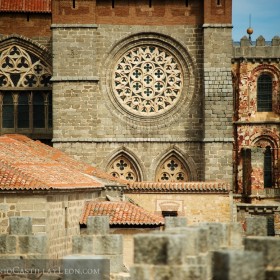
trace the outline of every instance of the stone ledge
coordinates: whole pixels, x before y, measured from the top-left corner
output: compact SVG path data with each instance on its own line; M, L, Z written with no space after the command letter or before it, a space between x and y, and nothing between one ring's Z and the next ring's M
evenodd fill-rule
M233 25L231 24L216 24L210 23L206 23L201 27L206 28L233 28Z
M234 139L230 137L231 138L204 138L203 141L204 142L208 143L207 142L213 143L211 142L233 142L234 140Z
M51 27L51 29L60 28L71 28L69 29L78 28L88 28L97 29L98 27L98 25L96 24L52 24Z
M174 138L170 139L166 138L117 138L119 139L113 138L62 138L64 139L58 138L53 138L52 142L55 143L63 142L61 143L70 142L80 142L99 143L103 143L107 142L116 143L137 142L163 142L167 143L188 142L196 142L201 143L202 141L201 139L195 138L194 139L188 138Z
M98 82L99 81L99 77L95 76L59 76L57 77L53 77L51 78L51 82L70 82L83 81L87 81Z

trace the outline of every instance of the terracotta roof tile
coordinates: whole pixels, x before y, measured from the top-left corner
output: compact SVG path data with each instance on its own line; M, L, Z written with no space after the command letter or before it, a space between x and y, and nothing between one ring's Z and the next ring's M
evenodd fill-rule
M160 192L166 192L196 193L206 192L209 193L225 193L229 192L230 188L229 183L219 181L215 182L184 182L180 183L164 182L145 182L132 182L128 183L125 189L125 192L149 192L153 193Z
M20 169L16 167L11 166L11 165L3 160L1 160L0 163L0 189L4 190L11 189L30 189L28 188L37 189L48 189L49 187L39 180L34 177L30 174L26 173Z
M142 226L159 226L164 225L164 218L160 216L152 214L144 209L129 202L125 202L97 201L99 202L94 201L90 201L85 203L84 210L79 224L86 224L88 216L110 216L110 225L116 225L137 226L141 225Z
M51 13L51 0L0 0L0 11L3 12L15 12L34 13Z
M44 189L50 189L93 188L100 188L104 186L104 184L92 176L83 172L83 168L80 168L79 165L83 166L83 164L75 160L61 161L54 160L53 154L59 154L63 157L63 153L38 141L34 141L24 136L18 135L5 135L0 137L0 190L11 190ZM66 154L65 158L69 158Z
M10 144L12 146L11 148L14 152L14 145L20 143L24 143L29 154L30 151L41 158L40 160L44 159L43 163L44 162L57 162L70 169L78 170L83 173L93 176L97 178L106 180L110 181L115 184L121 184L123 185L128 183L127 181L116 178L100 169L92 166L88 164L77 160L67 155L59 150L44 144L39 141L34 141L27 137L23 135L15 134L7 134L8 139L12 139L17 140L16 143ZM8 157L13 158L18 158L18 154L13 154ZM21 162L26 163L26 159L24 157ZM1 141L0 142L0 157L1 155ZM21 154L21 150L19 153ZM33 158L32 161L34 163Z

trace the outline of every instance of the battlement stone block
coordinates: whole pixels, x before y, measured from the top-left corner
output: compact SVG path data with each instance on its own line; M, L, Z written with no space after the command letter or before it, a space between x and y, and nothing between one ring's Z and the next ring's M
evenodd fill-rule
M30 217L22 217L14 216L9 218L10 229L9 233L12 235L31 235L32 233L32 218Z
M104 234L108 234L109 232L109 216L89 216L87 220L87 234L89 235Z

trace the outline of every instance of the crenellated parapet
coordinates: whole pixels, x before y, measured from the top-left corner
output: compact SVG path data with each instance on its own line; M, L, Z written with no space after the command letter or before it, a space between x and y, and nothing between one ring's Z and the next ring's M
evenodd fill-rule
M275 62L279 63L280 59L280 36L274 36L270 42L266 41L263 36L259 36L256 41L252 42L247 36L241 37L240 43L234 43L233 46L232 62L239 61L249 60L253 62Z

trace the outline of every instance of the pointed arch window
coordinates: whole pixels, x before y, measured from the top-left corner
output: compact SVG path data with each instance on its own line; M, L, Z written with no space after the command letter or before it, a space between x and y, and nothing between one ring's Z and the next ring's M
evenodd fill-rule
M156 178L156 181L161 182L184 182L189 181L189 176L187 170L181 161L174 156L172 156L165 160L161 165L158 170Z
M19 42L15 44L14 39L10 46L0 47L0 133L26 133L30 136L36 138L52 138L52 96L50 80L51 76L51 70L50 66L44 59L32 46L26 47L26 43Z
M266 74L262 74L258 79L257 84L257 111L260 112L271 112L272 110L272 79L270 75Z
M130 160L126 157L122 155L113 160L112 162L109 166L109 173L115 177L118 178L130 181L139 181L139 177L135 167L134 166Z

